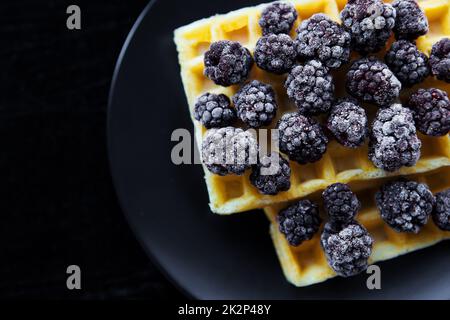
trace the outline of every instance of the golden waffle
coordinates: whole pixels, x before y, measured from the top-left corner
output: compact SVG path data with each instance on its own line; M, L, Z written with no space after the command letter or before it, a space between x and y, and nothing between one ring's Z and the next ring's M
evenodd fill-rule
M429 221L418 234L400 233L395 231L382 220L375 202L375 193L379 190L381 185L387 181L395 178L390 177L371 181L350 182L350 186L361 202L362 207L356 218L359 222L363 224L374 239L373 248L369 263L373 263L393 258L434 244L445 239L450 239L450 232L446 232L437 228L430 217ZM264 210L271 222L270 233L284 273L289 282L297 286L305 286L324 281L337 275L328 265L323 251L320 244L320 231L311 240L304 242L297 247L290 246L285 237L279 230L275 219L280 209L284 208L288 204L278 204ZM408 179L426 183L434 193L448 188L450 183L450 167L444 167L436 170L412 175ZM323 213L323 206L320 192L317 192L307 198L320 204Z
M374 167L368 158L367 144L355 150L343 147L334 141L330 142L327 151L321 160L312 164L300 165L295 162L290 162L292 172L290 190L274 196L261 195L256 188L251 185L248 178L249 172L243 176L220 176L212 174L204 167L205 178L209 194L211 211L221 214L228 214L262 207L306 196L335 182L364 181L394 175L404 175L429 171L444 166L450 165L450 145L448 136L439 138L420 136L423 145L421 158L415 167L404 168L392 174ZM194 120L193 113L196 98L204 92L223 93L230 97L238 90L239 86L224 87L218 86L203 75L203 55L212 42L225 39L238 41L252 52L258 39L261 35L261 29L258 22L262 10L265 4L243 9L201 20L175 30L175 41L179 54L182 80L187 97L191 116L194 123L197 145L201 146L202 137L207 130L198 122ZM419 3L427 15L430 22L430 33L418 39L418 47L428 54L433 43L450 33L450 21L449 0L430 0ZM306 19L315 13L323 12L333 19L338 20L339 12L345 4L345 0L293 0L292 2L298 11L299 17L291 32L293 38L299 21ZM284 113L295 108L294 104L289 100L283 86L285 76L272 75L254 66L249 78L272 84L276 92L279 109L276 119L272 122L271 127L275 127L277 119ZM334 72L336 96L345 96L344 81L345 70ZM449 92L450 85L442 81L435 80L430 77L420 87L436 87ZM369 106L367 110L371 114L375 113L375 108ZM404 90L403 95L408 95L409 90Z

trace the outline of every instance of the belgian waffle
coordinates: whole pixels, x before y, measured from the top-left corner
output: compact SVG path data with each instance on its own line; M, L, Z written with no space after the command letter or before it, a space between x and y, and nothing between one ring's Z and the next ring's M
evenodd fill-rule
M383 183L396 178L390 177L369 181L350 182L350 186L361 202L362 207L356 218L359 222L363 224L374 239L374 244L369 263L390 259L434 244L445 239L450 239L450 233L438 229L430 218L428 222L418 234L400 233L395 231L382 220L375 202L375 194ZM337 275L328 265L323 251L320 244L320 231L311 239L296 247L290 246L285 237L278 229L276 218L278 211L289 204L279 204L264 209L265 213L271 222L270 233L284 273L289 282L297 286L305 286L324 281ZM450 167L444 167L436 170L410 175L409 179L427 184L433 192L438 192L448 188L450 181ZM322 206L321 195L319 191L307 197Z
M205 179L209 194L211 211L220 214L228 214L272 205L306 196L324 188L330 184L337 182L345 183L370 180L396 175L406 175L426 172L450 165L450 142L448 136L438 138L419 135L422 141L422 155L416 166L402 169L391 174L374 167L367 157L368 149L367 144L355 150L344 147L332 141L322 159L316 163L303 165L291 161L291 189L274 196L262 195L249 183L248 174L241 176L220 176L212 174L204 167ZM212 42L225 39L239 42L253 53L256 42L262 33L258 21L264 5L245 8L222 15L218 15L192 23L175 31L175 42L177 46L182 79L196 136L197 146L201 145L202 138L207 130L200 123L194 120L193 113L196 98L204 92L223 93L230 97L238 90L239 86L224 87L218 86L203 75L203 55ZM450 11L449 0L427 0L420 3L430 21L430 32L425 36L419 38L417 42L419 49L429 54L432 44L450 33ZM292 2L300 15L292 30L292 37L300 21L308 18L315 13L323 12L334 20L339 20L339 12L345 4L346 0L293 0ZM285 77L269 74L254 66L249 78L272 84L276 92L279 107L278 116L272 123L271 128L275 126L277 120L285 112L296 109L289 100L283 87ZM334 73L337 96L345 96L343 84L344 69ZM450 85L430 78L419 86L424 87L436 87L449 92ZM402 95L407 96L410 90L403 90ZM374 114L374 108L368 107L368 112Z

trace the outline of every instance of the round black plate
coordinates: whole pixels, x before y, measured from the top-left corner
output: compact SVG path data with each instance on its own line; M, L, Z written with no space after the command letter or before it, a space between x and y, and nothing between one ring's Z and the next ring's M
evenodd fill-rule
M197 165L175 166L171 161L171 132L178 127L193 130L180 77L176 50L173 40L173 29L201 18L251 5L255 5L258 1L200 0L186 2L182 0L170 1L165 0L149 4L136 23L125 44L118 62L113 81L110 98L108 129L111 168L118 196L131 226L147 252L174 282L187 293L197 298L210 299L233 299L360 298L450 298L450 246L448 242L380 264L382 272L382 290L369 291L366 286L366 273L350 279L335 278L324 283L298 289L290 284L284 278L268 233L269 224L262 212L256 211L228 216L219 216L211 213L208 206L208 199L201 166Z

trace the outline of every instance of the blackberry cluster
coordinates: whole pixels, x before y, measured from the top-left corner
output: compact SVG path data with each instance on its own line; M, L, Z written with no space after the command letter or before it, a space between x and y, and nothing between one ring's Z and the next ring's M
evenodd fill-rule
M395 25L396 11L390 4L386 4L379 0L349 0L340 15L343 26L351 35L351 44L352 48L362 54L365 54L378 51L385 46L386 42L390 36L391 32Z
M325 209L329 216L331 220L342 223L347 223L352 221L360 209L361 205L360 202L347 184L335 183L330 185L323 191L322 196L324 203Z
M433 45L429 60L429 63L431 67L431 71L433 75L437 77L437 79L446 81L446 82L450 83L450 38L444 38L439 41Z
M261 37L257 42L254 54L255 61L258 67L269 72L277 74L282 74L289 71L295 63L297 56L293 40L286 34L272 34Z
M389 171L395 171L404 166L414 166L420 156L420 152L421 142L417 136L412 114L411 110L403 107L399 104L393 104L392 106L385 108L379 110L374 120L369 145L369 157L376 167Z
M414 44L406 40L395 41L385 55L385 59L386 63L395 75L404 86L410 87L425 80L425 79L430 73L427 56L418 50Z
M219 94L205 93L198 98L195 104L194 111L194 115L195 119L201 122L206 128L221 127L228 126L232 124L236 119L236 113L235 109L231 107L229 98L223 94Z
M327 128L329 130L339 143L347 147L356 148L363 144L368 134L368 119L365 110L357 104L357 102L350 99L340 101L332 107L330 114L327 121Z
M290 30L291 30L294 23L297 18L297 12L293 5L289 3L283 2L275 2L265 7L260 18L259 23L263 31L263 35L274 34L278 34L282 33L289 34Z
M288 155L290 159L302 164L310 163L318 161L326 151L328 142L328 138L323 131L320 124L313 119L297 113L285 113L278 122L277 128L279 129L279 144L280 150Z
M238 128L228 127L222 128L215 128L208 130L202 143L202 161L212 173L223 176L230 174L242 175L246 169L249 169L252 165L256 163L258 148L255 137L249 132Z
M334 87L333 80L328 68L319 61L317 60L310 60L302 65L295 66L290 72L286 80L285 85L289 97L294 101L298 108L300 113L313 114L328 112L331 107L334 97Z
M360 273L367 269L368 265L368 259L372 251L373 239L368 232L362 225L355 221L348 222L343 224L332 221L326 223L321 238L321 244L323 248L329 265L337 274L343 277L349 277Z
M275 94L271 86L258 81L259 80L253 80L242 87L233 97L233 102L237 111L238 117L249 126L253 128L258 128L270 124L276 113L278 107L275 98Z
M427 185L413 181L409 181L405 179L389 182L383 185L380 191L375 194L376 202L381 214L382 219L391 227L398 232L403 232L418 233L426 223L433 209L435 202L434 197Z
M308 200L301 200L280 211L277 217L280 232L284 234L290 245L295 246L300 245L303 241L311 239L320 227L321 221L319 214L318 206L314 203Z
M432 213L432 217L435 224L442 230L446 231L450 231L450 189L440 192L435 195L436 203L434 211Z
M319 60L325 65L330 68L338 68L343 64L349 61L350 57L350 42L351 38L349 33L341 26L323 14L314 14L312 17L302 22L297 31L297 35L295 42L297 51L300 58L309 59L315 59Z
M371 57L358 59L353 63L347 74L346 87L349 94L366 102L377 104L379 106L383 106L387 105L399 96L401 88L401 83L387 66L387 65L373 57Z
M209 49L204 56L204 64L205 66L204 75L213 81L216 85L227 86L243 82L247 78L253 63L253 59L248 49L244 48L240 43L226 40L221 40L211 44Z
M427 18L423 10L419 6L416 0L395 0L392 5L396 11L396 18L395 25L393 30L397 39L406 39L413 40L427 33L429 27Z
M439 89L431 88L429 89L420 89L411 95L408 103L408 107L413 110L417 129L424 134L434 136L443 136L449 133L450 129L450 101L446 92Z
M283 158L280 154L273 152L270 155L266 155L260 158L257 165L253 166L252 172L250 176L250 182L258 189L260 193L268 195L275 195L282 191L287 191L290 187L290 180L291 172L289 162ZM275 164L274 161L278 161Z

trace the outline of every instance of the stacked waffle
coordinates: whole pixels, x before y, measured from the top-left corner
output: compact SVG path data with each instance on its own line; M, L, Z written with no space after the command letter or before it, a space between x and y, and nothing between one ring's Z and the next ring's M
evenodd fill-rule
M229 214L259 208L263 208L271 223L270 232L284 272L288 280L295 285L302 286L324 281L336 274L329 266L320 244L319 234L297 246L289 245L285 237L279 230L276 217L279 210L300 199L307 198L321 203L320 193L328 186L337 182L349 184L363 205L356 219L367 229L374 239L370 263L390 258L431 245L450 236L450 232L439 230L431 221L417 234L399 233L390 228L381 218L373 196L383 183L398 176L404 176L427 184L434 193L450 187L450 143L448 135L437 137L419 134L422 145L420 158L415 165L391 172L375 167L368 157L368 143L358 148L348 148L332 140L320 160L313 163L301 164L295 161L290 161L291 174L289 190L275 195L262 195L249 180L249 173L222 176L212 173L204 166L205 179L209 195L211 211L220 214ZM198 145L201 146L207 130L200 122L195 120L194 109L198 97L205 93L224 94L230 97L238 92L240 85L222 86L216 84L204 75L204 55L212 43L222 40L236 41L253 53L257 42L263 36L259 20L266 5L259 5L204 19L175 30L175 41L179 54L181 74ZM430 31L417 39L417 49L429 54L433 44L450 33L450 2L446 0L428 0L419 3L428 18ZM291 0L298 14L290 35L295 38L295 30L302 21L317 13L323 13L335 21L339 21L339 13L345 5L345 1L311 0ZM275 92L278 105L277 115L268 128L273 128L283 114L296 110L295 104L288 98L284 84L286 77L266 72L254 66L247 79L271 84ZM450 84L429 76L419 87L424 88L438 88L449 93ZM333 72L336 96L345 96L345 72ZM400 98L409 97L413 89L402 90ZM376 108L368 109L369 118Z

